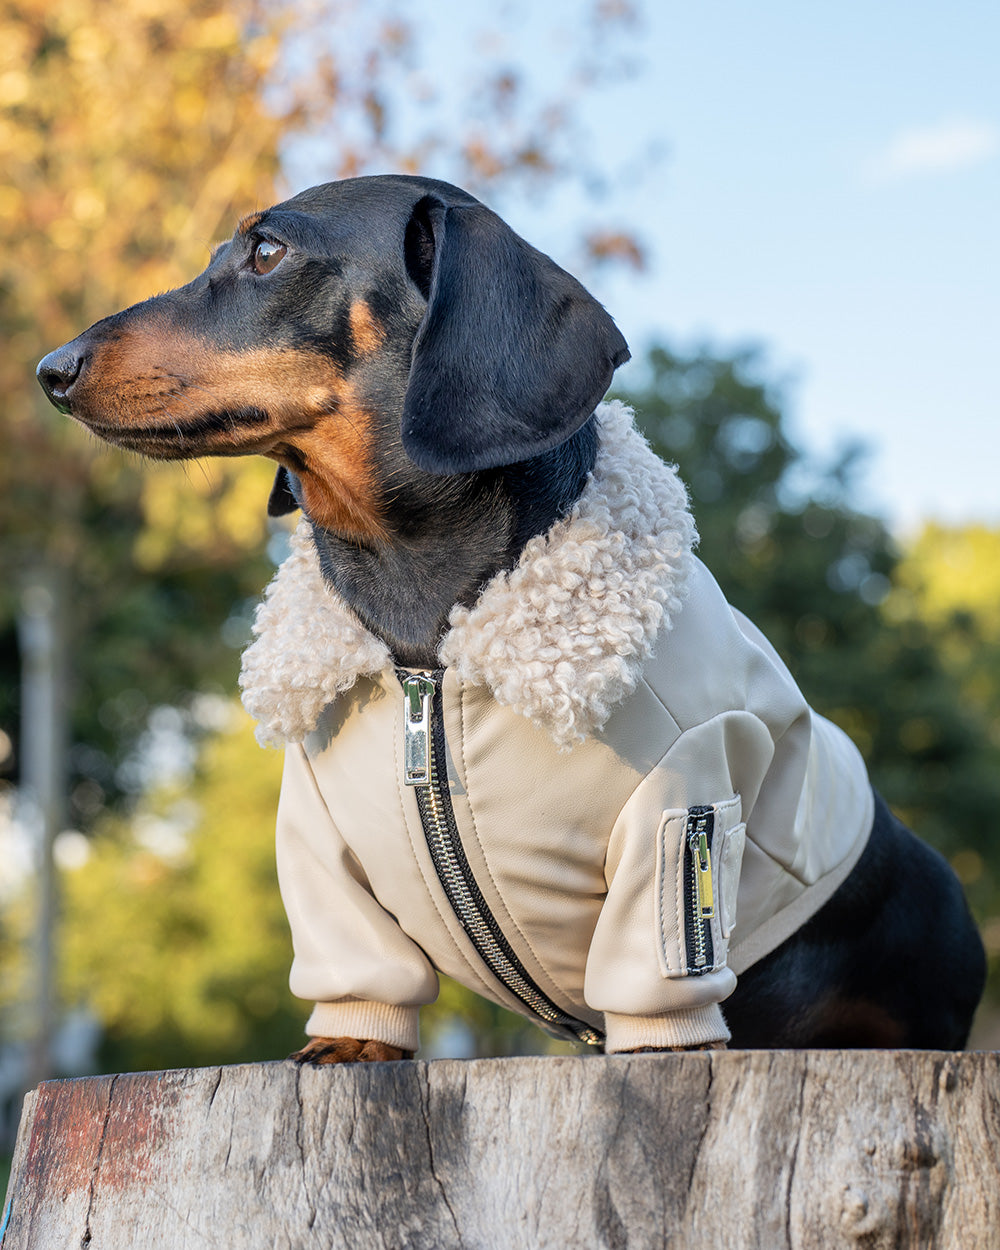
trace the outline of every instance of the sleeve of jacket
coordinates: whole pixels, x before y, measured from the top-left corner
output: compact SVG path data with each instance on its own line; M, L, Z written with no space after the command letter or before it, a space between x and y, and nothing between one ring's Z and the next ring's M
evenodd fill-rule
M280 890L292 932L294 959L289 983L294 995L317 1003L305 1031L312 1036L367 1038L412 1051L418 1047L418 1007L437 998L438 978L427 957L378 903L360 866L335 825L320 792L307 755L301 744L288 746L277 823L277 861Z
M729 1039L720 1003L734 990L737 979L726 963L730 935L736 923L736 901L745 836L745 819L774 756L776 746L765 723L748 712L727 712L683 733L631 795L613 828L606 863L607 894L592 940L586 968L585 997L589 1006L605 1014L608 1051L705 1044Z

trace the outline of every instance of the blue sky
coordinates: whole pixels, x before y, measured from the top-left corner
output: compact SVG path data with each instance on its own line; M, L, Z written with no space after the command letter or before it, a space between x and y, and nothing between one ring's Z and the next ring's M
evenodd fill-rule
M724 347L756 342L766 348L772 376L784 379L794 435L818 455L859 437L871 448L859 498L904 534L925 518L1000 524L1000 299L1000 5L985 0L842 2L704 0L683 4L646 1L639 50L640 67L630 82L589 95L583 104L591 161L606 172L609 189L600 214L632 224L649 247L652 264L642 278L597 275L587 282L615 316L637 355L657 335L683 346L705 341ZM508 195L498 207L519 232L571 268L573 228L594 215L579 188L566 188L543 207ZM505 48L537 75L558 62L560 29L590 7L581 0L551 0L504 36ZM445 78L467 53L466 24L498 9L446 0L433 9L438 29L428 70ZM637 178L621 175L648 146L660 144L666 152Z

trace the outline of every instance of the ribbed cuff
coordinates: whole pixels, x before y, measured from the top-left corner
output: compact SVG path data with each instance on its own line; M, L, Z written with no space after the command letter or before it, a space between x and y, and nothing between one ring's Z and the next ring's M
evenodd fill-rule
M689 1047L717 1041L728 1042L731 1036L719 1005L710 1004L706 1006L674 1011L660 1016L641 1016L605 1013L606 1040L605 1049L608 1053L634 1050L641 1047L665 1048L674 1047Z
M374 1040L409 1051L416 1051L419 1046L418 1007L404 1007L354 999L317 1003L304 1031L310 1036L330 1038L349 1037L361 1040Z

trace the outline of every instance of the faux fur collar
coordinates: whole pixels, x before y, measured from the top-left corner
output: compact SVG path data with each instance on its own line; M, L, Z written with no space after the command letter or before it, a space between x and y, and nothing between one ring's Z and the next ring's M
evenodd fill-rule
M546 730L559 747L568 747L603 726L615 705L633 691L659 631L670 628L683 599L696 533L678 471L660 461L634 427L631 409L616 401L598 407L600 446L593 473L571 513L546 534L529 540L515 569L495 575L472 608L454 607L438 657L463 680L490 688L495 698ZM266 591L253 623L256 639L244 652L241 683L245 708L258 721L257 740L274 746L302 740L316 725L323 708L362 676L377 673L393 662L386 646L360 624L343 600L324 582L308 523L301 521L292 538L292 550Z

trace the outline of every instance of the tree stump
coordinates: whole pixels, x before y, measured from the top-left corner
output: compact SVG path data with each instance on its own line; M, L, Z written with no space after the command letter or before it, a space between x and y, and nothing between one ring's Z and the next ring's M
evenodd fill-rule
M300 1069L289 1062L48 1082L26 1097L12 1173L1 1250L193 1250L213 1246L235 1249L507 1250L576 1247L802 1250L837 1247L993 1250L1000 1245L1000 1054L832 1052L728 1052L606 1057L417 1062Z

